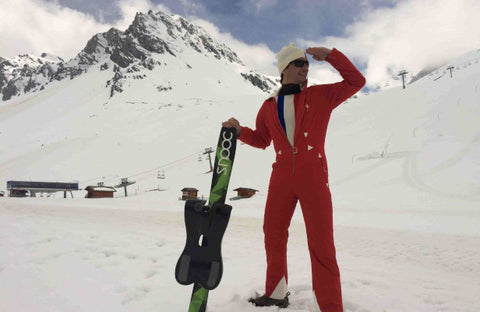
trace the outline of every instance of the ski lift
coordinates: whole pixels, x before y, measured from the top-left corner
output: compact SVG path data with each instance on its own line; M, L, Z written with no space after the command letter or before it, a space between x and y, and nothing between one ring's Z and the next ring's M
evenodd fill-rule
M203 160L201 154L199 154L198 158L198 162L204 161Z
M163 170L162 171L158 171L157 176L158 179L165 179L165 174Z

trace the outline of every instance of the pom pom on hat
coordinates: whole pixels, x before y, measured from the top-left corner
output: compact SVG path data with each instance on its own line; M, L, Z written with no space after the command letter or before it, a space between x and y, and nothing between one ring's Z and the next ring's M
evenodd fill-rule
M280 75L282 74L283 70L287 67L290 62L296 59L302 58L306 56L305 52L301 49L297 47L296 47L294 43L291 43L287 46L282 47L281 51L276 55L277 63L278 70Z

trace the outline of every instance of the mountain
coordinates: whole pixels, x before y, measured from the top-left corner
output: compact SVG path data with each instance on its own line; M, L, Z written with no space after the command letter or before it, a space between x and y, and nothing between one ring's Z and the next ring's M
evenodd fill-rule
M77 56L66 63L48 54L43 58L23 57L25 69L45 66L45 81L48 76L65 78L51 81L44 89L0 103L0 187L10 180L79 181L82 187L99 182L115 185L124 177L135 179L138 195L157 187L160 181L168 191L161 195L174 199L182 188L208 186L210 176L203 174L209 169L203 154L205 149L215 144L221 122L231 117L237 118L243 125L254 127L258 109L268 94L243 77L258 74L250 71L228 47L212 39L201 29L178 16L150 12L139 13L125 33L114 29L94 36ZM440 208L460 203L466 207L478 199L479 153L479 128L478 83L480 52L474 51L449 61L442 67L402 89L398 87L350 99L333 112L326 142L332 190L343 195L337 199L344 207L353 207L357 201L380 210L396 201L402 205L433 206L424 202L425 197ZM273 157L270 146L267 152L239 146L232 186L253 188L265 193ZM158 171L165 171L166 180L157 179ZM260 75L257 82L269 82ZM451 77L448 69L451 65L454 69Z
M170 66L179 66L191 69L195 66L195 61L202 63L216 61L211 64L228 63L232 65L232 71L242 79L265 92L269 92L276 84L274 80L246 68L235 52L227 46L211 37L206 31L188 21L181 16L149 11L148 13L138 13L130 26L124 31L113 28L106 32L94 35L88 42L83 50L70 61L66 62L57 57L52 57L44 54L40 57L29 55L23 55L13 59L0 58L0 88L1 98L4 102L16 96L44 90L49 84L68 79L72 79L90 70L111 71L111 77L104 82L108 90L110 97L124 91L124 86L129 84L128 80L137 79L144 79L147 75L144 70L152 71L156 70L164 71L161 67ZM171 86L160 86L169 90Z
M0 186L9 180L79 181L82 187L102 181L115 185L123 176L136 180L139 193L157 187L159 170L165 171L164 188L170 189L173 197L184 187L209 186L208 165L196 160L203 157L204 150L215 143L221 122L233 116L246 126L254 127L256 114L267 95L240 76L243 65L226 59L219 60L214 56L209 57L192 49L182 51L168 42L174 56L168 52L155 57L165 61L151 69L141 67L139 59L123 69L98 48L104 58L74 79L64 79L41 91L0 104ZM455 69L451 78L446 65L405 88L395 88L350 99L333 112L326 143L333 189L342 192L341 202L346 206L365 201L376 207L389 206L393 198L400 198L404 204L423 205L416 191L426 192L425 197L441 206L456 200L478 199L479 151L478 97L479 51L474 51L449 62ZM248 187L265 191L272 161L272 153L240 146L231 185ZM123 90L110 97L110 89L105 82L112 80L114 65L122 76L119 80ZM180 56L189 54L190 69ZM104 71L99 68L105 63L114 64ZM379 188L385 191L389 196L378 196ZM139 72L126 72L136 66Z

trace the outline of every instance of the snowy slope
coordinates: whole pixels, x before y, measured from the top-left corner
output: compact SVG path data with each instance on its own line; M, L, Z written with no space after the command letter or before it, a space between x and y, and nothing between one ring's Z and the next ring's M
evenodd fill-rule
M114 199L84 200L84 191L74 192L75 199L51 198L0 198L0 311L185 311L191 289L175 283L173 270L184 243L182 202L178 200L182 187L196 187L204 197L208 194L211 176L205 173L209 168L203 150L216 144L221 121L233 116L253 128L257 111L267 94L242 77L243 65L183 48L182 58L167 54L150 56L163 64L150 69L140 66L135 73L116 67L110 59L95 63L75 79L64 79L51 84L42 91L21 96L0 104L0 190L5 189L7 180L79 181L81 188L101 181L114 186L124 177L137 181L131 188L127 199L120 190ZM480 282L480 117L480 51L471 51L403 89L396 88L348 100L333 112L326 145L335 214L335 229L346 311L454 311L469 312L478 310ZM256 291L262 291L265 271L262 229L262 218L273 154L271 146L264 151L239 144L228 198L234 197L233 188L244 186L260 190L252 199L229 202L235 208L224 240L225 273L222 284L210 294L210 311L257 311L245 301ZM301 211L297 209L290 232L289 256L291 301L290 311L310 311L312 302L306 240ZM122 90L112 97L107 83L119 70ZM446 68L454 65L453 79ZM158 179L158 172L165 172L166 179ZM111 61L105 70L100 67Z
M376 210L389 212L393 222L397 224L403 220L408 226L434 228L439 231L450 231L452 222L466 231L478 234L478 226L470 218L478 213L480 196L480 130L478 120L480 109L479 51L475 51L450 62L457 68L451 79L445 67L402 90L398 88L365 97L338 108L333 116L328 135L327 150L331 167L331 181L333 192L340 195L335 198L338 208ZM418 210L422 213L444 211L456 215L465 215L460 220L442 217L428 224L416 223ZM352 210L351 219L358 219L358 215Z
M6 198L0 210L0 251L0 310L5 311L129 311L186 311L192 288L177 284L174 277L174 268L184 244L184 235L181 204L157 200L150 202L139 197L122 200L85 200L19 199ZM337 253L342 276L345 312L409 311L430 312L472 312L478 309L480 283L478 278L480 267L478 260L480 256L479 237L436 233L412 232L407 229L397 230L347 226L337 222L335 226ZM263 247L262 221L260 216L247 216L246 210L262 210L253 199L236 205L223 242L224 274L221 284L209 296L209 311L259 311L247 302L249 296L262 291L265 273L265 259ZM312 300L309 260L303 222L294 221L290 227L289 260L289 276L291 307L284 311L311 311ZM273 308L261 311L278 311Z

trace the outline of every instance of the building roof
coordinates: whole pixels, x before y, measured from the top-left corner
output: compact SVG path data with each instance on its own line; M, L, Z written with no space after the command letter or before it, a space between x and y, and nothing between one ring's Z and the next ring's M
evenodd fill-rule
M236 189L233 190L236 191L244 190L249 191L253 191L258 192L258 190L250 188L240 187Z
M195 188L191 188L185 187L187 188L184 188L181 190L182 192L187 191L197 191L199 190Z
M116 189L114 187L108 186L88 186L84 189L88 191L90 190L94 191L107 192L116 192Z
M7 181L7 190L21 190L44 191L46 192L51 191L74 190L78 190L78 182L65 183L63 182L54 182L32 181Z

